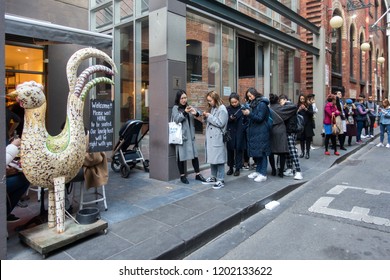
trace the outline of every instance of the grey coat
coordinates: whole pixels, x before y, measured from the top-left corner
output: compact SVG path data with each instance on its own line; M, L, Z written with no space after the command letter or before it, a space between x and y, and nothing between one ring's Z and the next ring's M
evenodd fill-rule
M216 108L212 108L209 116L205 119L206 125L205 149L206 153L206 162L210 164L222 164L226 163L227 158L225 144L223 141L223 135L222 131L226 130L228 119L228 115L226 107L224 105L220 105L220 106Z
M282 117L284 115L282 110L282 106L279 104L271 104L270 107L273 120L273 126L271 132L271 149L272 153L276 154L285 153L289 153L287 138L287 134L286 127L285 123Z
M172 109L172 118L174 122L178 123L182 123L182 127L183 145L176 145L176 155L178 155L181 162L182 161L191 160L198 156L198 154L195 143L195 137L194 114L188 114L176 105L174 105Z

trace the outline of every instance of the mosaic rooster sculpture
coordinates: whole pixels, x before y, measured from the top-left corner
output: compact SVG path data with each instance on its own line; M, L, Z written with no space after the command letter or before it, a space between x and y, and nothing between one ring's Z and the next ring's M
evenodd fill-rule
M107 83L113 85L113 81L106 77L91 78L92 74L102 72L112 76L116 70L115 64L108 55L101 51L93 48L85 48L73 53L67 64L67 76L69 87L66 122L64 127L60 134L53 136L48 133L45 126L46 106L46 100L42 85L32 81L18 85L15 91L11 94L25 110L25 116L21 148L21 160L23 171L30 183L41 187L48 188L48 224L49 228L57 226L57 233L65 232L64 223L65 213L63 200L64 196L64 184L76 176L83 164L87 142L84 128L83 115L85 98L90 90L98 83ZM111 65L112 69L102 65L91 65L77 77L77 71L81 63L88 58L98 58L102 59Z

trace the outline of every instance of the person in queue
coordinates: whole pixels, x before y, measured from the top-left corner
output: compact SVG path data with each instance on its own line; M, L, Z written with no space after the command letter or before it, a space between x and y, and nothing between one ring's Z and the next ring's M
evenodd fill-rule
M248 97L250 101L249 108L243 108L243 114L248 117L247 139L248 155L254 159L257 165L256 167L256 171L248 175L248 178L252 179L256 182L262 182L267 180L267 168L268 158L271 154L270 137L270 132L271 128L269 127L267 122L270 116L270 111L268 107L270 101L262 95L254 88L249 88L247 91Z
M177 159L177 163L180 174L180 181L185 184L189 184L185 171L185 163L187 160L191 160L195 173L195 180L205 182L206 180L200 172L200 168L198 156L198 152L196 147L195 138L195 124L194 126L195 117L200 117L200 112L194 107L189 105L187 101L188 100L186 91L181 89L176 92L175 104L172 109L172 119L177 123L181 123L182 125L183 145L175 145Z
M208 104L208 108L202 115L206 124L205 151L206 162L210 164L211 176L202 184L212 184L214 189L222 189L225 185L224 179L225 171L225 165L227 157L226 152L225 144L223 140L223 134L226 129L228 118L228 112L219 94L215 91L211 91L207 93L206 98Z

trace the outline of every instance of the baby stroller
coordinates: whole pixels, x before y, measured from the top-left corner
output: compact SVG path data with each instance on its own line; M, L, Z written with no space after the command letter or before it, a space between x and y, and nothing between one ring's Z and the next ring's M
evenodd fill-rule
M148 130L140 137L141 129L144 123L139 120L128 120L122 127L119 132L119 136L120 138L118 142L115 146L113 153L111 165L112 170L116 172L120 172L123 178L127 178L130 174L130 170L135 167L137 163L142 162L145 171L149 173L149 160L145 160L142 153L141 149L139 148L139 144L143 137L147 134Z

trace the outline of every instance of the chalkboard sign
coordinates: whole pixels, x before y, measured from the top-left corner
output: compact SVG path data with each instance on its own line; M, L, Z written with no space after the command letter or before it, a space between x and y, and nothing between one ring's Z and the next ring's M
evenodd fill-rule
M113 101L107 100L91 100L90 121L91 123L89 133L89 152L95 152L110 151L113 149L114 129L114 105Z

